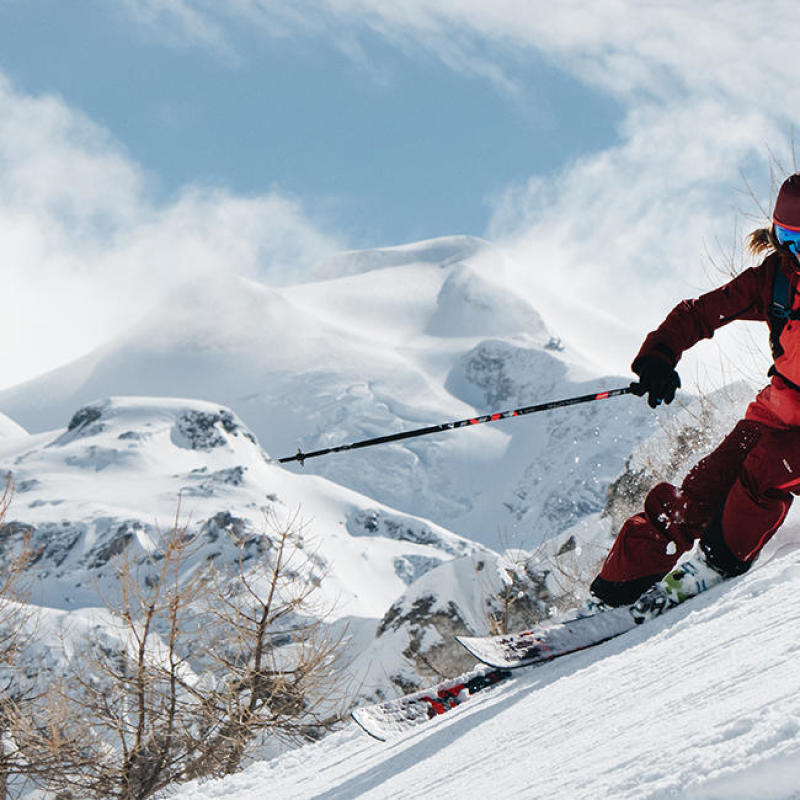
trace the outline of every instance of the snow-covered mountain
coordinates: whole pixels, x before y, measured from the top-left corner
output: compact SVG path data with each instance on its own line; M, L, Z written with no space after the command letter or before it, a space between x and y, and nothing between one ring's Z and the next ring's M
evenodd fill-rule
M9 440L0 444L0 470L13 476L16 493L5 522L16 520L17 531L27 525L35 530L34 549L43 548L30 574L47 576L49 598L34 595L33 599L67 609L80 604L86 593L80 590L108 567L109 560L128 546L146 555L158 530L169 530L180 505L179 518L209 533L210 550L224 548L218 539L230 538L233 552L242 539L263 534L265 509L292 515L297 509L328 568L323 589L341 615L379 617L400 592L421 573L450 558L480 552L483 548L427 522L397 513L366 498L315 476L297 476L271 463L254 436L230 410L211 403L164 398L112 398L77 410L66 429Z
M277 289L246 280L190 285L177 292L125 336L50 374L0 393L0 409L34 433L64 426L77 408L113 395L200 398L224 405L240 416L274 457L393 432L625 384L627 378L597 377L586 362L546 326L541 314L504 282L497 266L504 256L479 239L452 237L398 248L342 254L328 264L331 279ZM392 507L423 517L491 547L514 545L532 547L604 506L607 486L622 469L633 444L651 431L654 417L634 398L625 398L313 460L290 469L321 475Z
M45 616L36 637L49 625L61 629L82 625L87 613L120 595L115 559L122 555L141 565L158 554L162 535L171 529L177 516L198 543L187 572L206 566L235 567L244 552L246 560L268 550L276 533L265 522L267 514L280 521L299 519L314 567L309 579L319 584L314 597L331 625L347 625L355 652L374 638L375 631L390 606L418 577L452 559L493 553L428 521L400 513L320 477L295 475L271 463L254 436L230 410L211 403L160 398L114 398L78 409L65 429L34 435L15 436L0 441L0 470L13 478L15 493L3 525L1 555L6 561L27 536L36 555L25 575L30 600Z
M36 640L49 625L52 643L61 629L82 628L104 602L117 600L120 592L116 558L123 556L145 570L177 518L196 540L194 557L186 566L187 576L199 567L234 568L243 552L249 560L269 550L276 533L264 520L267 515L279 520L299 519L314 567L308 579L316 585L315 602L325 612L326 623L347 631L349 671L362 699L372 698L429 680L436 670L449 672L464 662L464 654L453 640L453 633L488 633L492 619L503 615L503 596L525 592L530 600L516 603L508 625L543 617L559 588L548 580L547 565L532 562L526 553L515 564L513 554L501 555L423 519L399 512L316 475L295 475L273 463L238 416L225 407L206 402L164 398L112 398L77 409L66 428L40 434L16 436L0 443L0 470L13 478L15 494L2 528L0 554L7 560L27 535L36 557L25 572L31 600L40 610Z

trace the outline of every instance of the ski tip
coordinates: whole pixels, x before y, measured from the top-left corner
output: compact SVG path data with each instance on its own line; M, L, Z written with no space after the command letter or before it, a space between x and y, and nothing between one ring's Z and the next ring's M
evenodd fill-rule
M461 635L457 635L453 638L460 644L465 647L492 637L473 636Z
M381 742L387 742L387 736L380 734L370 727L367 721L361 719L359 712L361 710L357 708L351 711L350 714L351 719L367 734L374 739Z
M486 666L496 670L508 670L524 665L505 660L495 656L498 654L487 651L485 637L456 636L455 639L463 647L476 659Z

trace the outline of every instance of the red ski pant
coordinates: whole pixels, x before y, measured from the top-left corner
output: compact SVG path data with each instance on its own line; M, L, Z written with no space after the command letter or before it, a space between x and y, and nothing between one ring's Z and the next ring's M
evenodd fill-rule
M753 560L782 523L792 502L792 495L800 493L800 429L776 429L756 421L742 420L716 449L692 468L679 488L667 483L659 483L647 494L643 512L628 519L620 531L599 575L607 581L621 582L650 577L659 579L674 567L681 554L691 549L694 541L702 536L714 517L721 512L721 529L724 542L737 559L744 562Z

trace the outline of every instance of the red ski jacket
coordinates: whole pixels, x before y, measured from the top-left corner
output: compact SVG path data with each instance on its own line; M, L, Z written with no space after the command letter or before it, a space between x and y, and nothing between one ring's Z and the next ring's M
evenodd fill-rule
M772 253L758 266L747 269L725 285L694 299L684 300L673 309L659 327L648 335L637 356L655 356L670 361L674 367L683 353L703 338L711 338L717 329L737 319L769 322L768 310L773 298L773 288L776 270L781 269L789 278L794 297L793 308L800 309L800 291L798 287L800 265L792 254ZM800 324L800 320L790 321L784 327L779 340L782 353L775 358L773 379L749 407L745 417L779 428L800 427Z

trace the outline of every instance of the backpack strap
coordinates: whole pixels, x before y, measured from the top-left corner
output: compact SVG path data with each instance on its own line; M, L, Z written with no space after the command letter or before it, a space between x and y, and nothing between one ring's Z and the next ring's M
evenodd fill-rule
M779 265L776 269L773 284L772 301L768 310L770 333L770 342L773 358L777 358L784 352L779 342L780 336L788 321L800 319L800 309L793 309L793 305L795 293L789 278Z
M792 318L793 292L792 292L789 279L785 272L779 266L776 270L773 285L772 300L769 310L769 316L778 319L782 319L785 321Z

